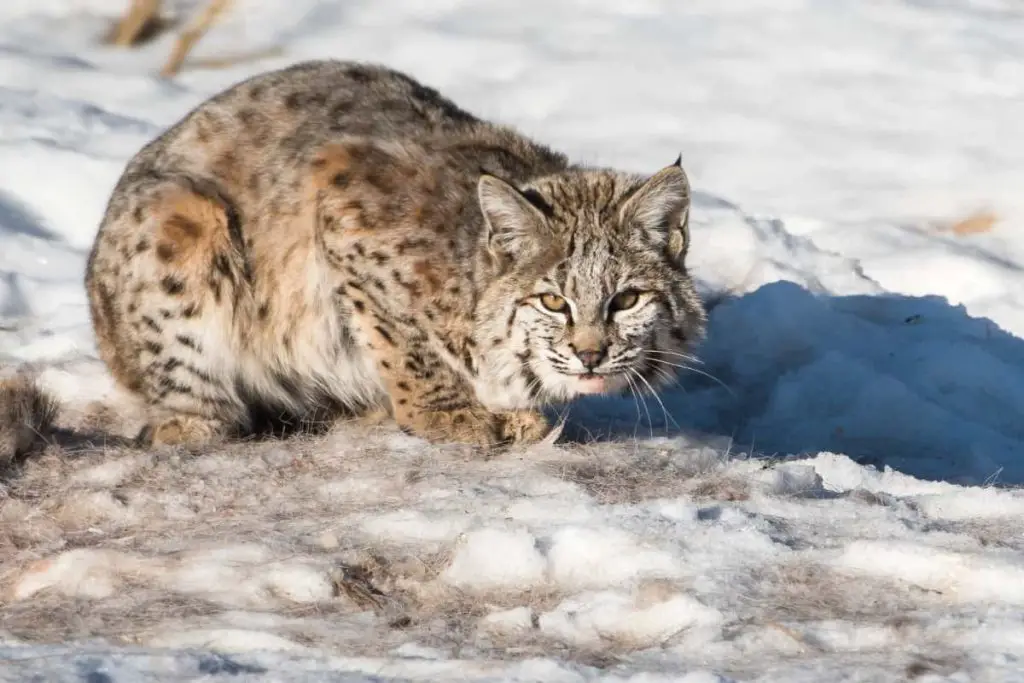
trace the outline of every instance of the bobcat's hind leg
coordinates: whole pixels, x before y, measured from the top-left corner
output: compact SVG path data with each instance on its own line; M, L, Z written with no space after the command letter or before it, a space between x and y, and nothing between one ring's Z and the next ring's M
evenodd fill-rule
M123 191L102 227L88 266L87 286L99 353L119 383L145 402L151 420L139 439L144 443L197 445L247 427L249 410L238 388L239 369L238 326L246 321L249 282L245 259L233 235L239 228L232 225L233 213L221 197L168 179L146 179Z

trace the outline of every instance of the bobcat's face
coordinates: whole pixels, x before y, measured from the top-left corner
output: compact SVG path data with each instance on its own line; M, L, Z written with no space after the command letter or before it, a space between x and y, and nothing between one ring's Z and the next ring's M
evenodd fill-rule
M477 317L480 327L499 331L513 352L502 365L521 374L532 397L539 401L563 401L579 395L651 390L673 378L692 358L686 353L704 332L704 312L683 264L686 251L689 190L682 169L674 164L647 180L607 171L576 171L548 178L520 191L489 176L481 180L481 204L490 228L490 248L503 271L487 294L504 297L506 306L498 306L485 295L481 300L483 311L506 310L504 320Z

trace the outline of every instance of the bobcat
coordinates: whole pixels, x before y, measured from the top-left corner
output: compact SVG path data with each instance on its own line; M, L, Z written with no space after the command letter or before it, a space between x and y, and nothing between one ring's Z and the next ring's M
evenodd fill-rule
M540 439L550 428L537 408L577 396L655 387L669 378L704 331L705 313L684 266L688 243L689 184L678 161L647 178L607 169L584 167L506 127L479 120L433 90L394 70L361 63L316 60L254 77L206 101L131 159L113 192L88 262L86 283L99 352L118 382L147 402L151 422L139 437L154 443L194 444L250 431L266 418L388 412L402 429L431 440L491 445Z

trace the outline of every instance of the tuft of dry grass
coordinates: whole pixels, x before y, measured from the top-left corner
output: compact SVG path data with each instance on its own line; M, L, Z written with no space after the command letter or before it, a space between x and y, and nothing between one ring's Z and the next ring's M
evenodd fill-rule
M116 643L135 643L139 627L171 620L192 620L217 614L222 608L215 603L205 600L153 592L136 592L129 597L99 602L82 598L71 599L51 593L44 593L30 601L13 602L3 608L3 629L22 641L53 643L100 638Z
M683 459L678 452L666 449L640 448L630 451L616 450L609 455L595 450L588 453L582 458L547 464L547 469L551 474L578 485L589 495L602 504L634 504L647 500L685 496L700 500L743 501L749 497L750 484L737 478L722 474L718 470L719 457L715 455L706 459Z
M125 48L143 45L176 27L177 22L162 16L163 0L131 0L121 18L113 25L103 41L107 44ZM171 78L179 73L198 42L229 12L235 0L206 0L201 6L199 11L179 32L171 52L160 72L161 77ZM208 68L221 68L282 55L283 51L280 45L253 52L192 61L192 66Z
M58 402L39 388L31 378L19 375L9 379L0 381L0 474L9 466L15 464L44 443L53 426L59 410Z
M942 232L948 232L961 237L989 232L993 230L1000 220L998 215L991 210L981 209L970 213L956 220L936 223L934 227Z
M923 590L910 585L862 576L852 577L813 562L799 561L766 568L752 576L742 592L748 619L756 618L759 622L814 622L836 620L865 621L894 619L914 613L930 600ZM939 600L939 595L930 597Z

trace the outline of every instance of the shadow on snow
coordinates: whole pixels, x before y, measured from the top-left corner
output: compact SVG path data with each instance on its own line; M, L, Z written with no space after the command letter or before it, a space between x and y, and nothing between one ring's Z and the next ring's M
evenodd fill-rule
M694 367L715 379L693 372L683 373L678 387L659 394L664 407L650 395L639 405L631 397L580 401L570 409L567 438L581 440L701 433L731 438L731 450L758 455L813 454L824 451L843 453L864 464L892 468L922 478L963 483L1022 484L1024 475L1024 342L986 319L969 317L961 306L951 306L943 297L877 296L823 296L789 282L775 282L743 296L725 300L711 311L708 336L698 353L703 363Z

